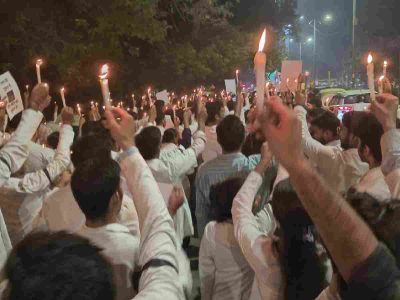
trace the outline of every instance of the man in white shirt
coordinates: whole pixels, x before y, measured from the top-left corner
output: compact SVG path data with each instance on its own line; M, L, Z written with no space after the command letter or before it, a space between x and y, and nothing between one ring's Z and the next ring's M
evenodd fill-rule
M369 170L354 187L359 192L364 192L371 195L381 202L392 198L381 169L382 155L380 143L383 133L383 129L381 125L374 115L370 113L366 113L361 120L362 126L359 126L355 132L355 134L360 140L358 149L359 155L362 161L368 163L369 167Z
M221 101L216 101L214 102L207 102L206 107L208 116L207 121L207 126L205 127L205 131L207 142L205 149L202 155L203 161L209 161L217 157L222 154L222 148L218 142L216 129L219 122L224 118L225 114L225 107Z
M43 200L58 177L67 168L70 163L70 147L72 143L74 134L71 125L73 113L71 108L65 107L62 113L62 118L63 124L60 134L60 141L54 159L46 168L30 173L25 174L21 177L14 177L10 178L4 183L0 189L0 201L7 226L13 244L17 243L22 237L30 232L38 226L39 216Z
M131 299L134 295L134 291L131 279L138 260L139 253L139 238L132 235L127 227L118 223L118 217L122 204L122 198L123 194L120 184L120 167L106 152L104 157L98 156L84 162L74 170L71 180L71 187L73 195L86 218L86 223L76 234L86 237L95 245L102 249L102 252L110 261L114 271L114 279L117 289L117 295L116 299L120 300Z

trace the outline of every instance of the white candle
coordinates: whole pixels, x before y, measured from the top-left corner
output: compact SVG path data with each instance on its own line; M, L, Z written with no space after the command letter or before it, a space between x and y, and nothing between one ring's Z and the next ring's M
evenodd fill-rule
M29 85L26 85L26 91L29 92Z
M383 79L386 77L383 75L379 78L378 83L378 90L379 94L382 94L383 92Z
M264 105L265 82L265 74L266 62L267 58L265 53L263 52L265 44L266 38L266 30L264 30L260 40L258 52L256 54L254 60L254 66L256 78L257 103L258 108L259 107L258 111L261 115Z
M239 86L239 70L236 70L236 79L237 89Z
M63 107L66 107L65 92L65 90L63 86L60 90L61 100L62 98Z
M80 117L81 115L81 111L80 104L77 104L77 110Z
M107 64L106 64L102 66L101 70L101 74L99 75L102 93L103 96L104 106L106 110L110 110L111 108L110 100L110 96L108 80L107 75L108 77L108 71L109 69Z
M43 62L42 59L38 59L36 62L36 67L37 77L38 83L39 83L43 82L41 80L41 71L40 69Z
M388 63L385 59L383 66L383 76L386 77L387 75L387 67Z
M367 69L368 81L368 85L370 93L371 102L374 102L376 99L375 93L374 74L374 69L373 58L371 54L369 54L368 59Z

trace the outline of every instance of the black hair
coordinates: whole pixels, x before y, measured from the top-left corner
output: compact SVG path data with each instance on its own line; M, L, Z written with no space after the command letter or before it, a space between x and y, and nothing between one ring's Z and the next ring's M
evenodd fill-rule
M158 157L160 151L161 139L161 131L156 126L150 126L143 129L135 138L136 145L144 159L147 160L154 159Z
M364 113L360 121L360 126L355 127L354 135L359 137L361 144L360 146L362 150L366 146L368 146L375 160L380 163L382 162L382 155L381 148L380 144L381 138L384 132L382 126L374 114L370 113Z
M47 143L50 148L56 150L59 142L60 133L58 131L50 134L47 138Z
M217 100L215 101L206 103L206 108L208 116L207 120L207 124L213 123L217 121L217 115L219 115L222 108L223 108L223 104L221 101Z
M9 121L7 125L7 129L13 131L17 129L19 125L22 118L22 112L21 112L17 114L10 120L9 118L8 121Z
M312 92L308 94L308 103L313 105L317 108L322 108L322 105L321 94L318 93L316 94Z
M307 115L307 120L309 120L311 122L315 119L317 118L326 112L323 108L313 108L315 109L308 110Z
M162 143L175 143L176 137L177 139L178 134L175 128L170 128L166 130L165 131L162 139Z
M342 125L348 129L349 133L355 134L354 133L359 129L357 128L361 125L361 121L366 112L356 111L352 111L344 114L342 120Z
M76 169L77 167L86 161L95 158L100 160L107 159L111 158L111 151L112 147L111 140L107 140L104 135L96 134L91 135L83 136L74 143L71 148L71 160Z
M162 111L165 105L165 102L162 100L156 100L154 103L154 104L156 108L157 112Z
M245 179L240 177L235 177L216 184L211 187L209 196L211 204L211 211L214 218L218 223L223 222L232 218L231 210L233 201L236 195L240 190L243 184Z
M223 150L227 153L231 153L240 150L245 138L245 130L244 126L241 121L238 117L233 115L229 115L220 122L217 127L217 139Z
M165 117L165 113L162 111L157 111L157 116L155 120L157 126L158 125L162 125L163 121L164 123Z
M327 111L325 111L325 112L316 118L311 122L311 126L312 125L319 128L323 130L330 131L335 137L338 133L338 129L340 126L340 121L334 113Z
M231 100L232 101L228 101L227 106L229 111L234 111L235 107L235 103L237 102L235 102Z
M255 154L260 154L261 152L261 148L263 144L263 142L262 140L258 140L256 136L257 136L256 133L252 132L253 133L248 134L242 147L242 148L241 152L246 156L248 157Z
M102 220L107 214L110 202L112 197L118 190L120 183L120 167L118 163L110 158L108 159L97 159L87 160L75 169L71 179L71 189L75 199L88 220Z
M276 218L280 225L280 233L279 235L281 248L278 246L281 264L286 278L286 295L285 299L315 299L327 285L325 277L326 273L326 268L322 258L318 254L316 241L317 237L316 231L310 218L304 209L298 197L291 184L289 178L277 184L274 191L272 203L273 211Z
M74 299L95 300L99 299L106 300L113 300L115 296L115 287L113 281L112 269L107 261L100 253L100 249L94 246L85 238L64 232L49 233L45 232L29 234L13 249L6 263L5 270L6 276L9 281L7 292L9 300L19 300L23 299L36 300L67 300Z

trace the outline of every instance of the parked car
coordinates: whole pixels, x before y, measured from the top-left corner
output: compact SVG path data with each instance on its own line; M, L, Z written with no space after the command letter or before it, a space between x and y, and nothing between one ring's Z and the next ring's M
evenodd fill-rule
M339 93L332 97L327 106L329 110L337 115L340 121L345 113L351 111L362 111L366 109L370 103L370 95L369 90L352 90L344 93Z

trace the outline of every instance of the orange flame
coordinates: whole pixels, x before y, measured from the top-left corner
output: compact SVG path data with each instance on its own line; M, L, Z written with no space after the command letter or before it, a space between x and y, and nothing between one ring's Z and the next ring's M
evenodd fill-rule
M107 64L104 64L101 69L101 74L99 76L100 79L106 79L108 75L109 68Z
M37 59L36 61L36 65L41 66L43 64L43 60L41 59Z
M266 39L266 29L264 29L264 30L259 43L259 47L258 51L261 52L264 50Z

